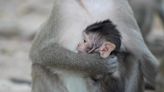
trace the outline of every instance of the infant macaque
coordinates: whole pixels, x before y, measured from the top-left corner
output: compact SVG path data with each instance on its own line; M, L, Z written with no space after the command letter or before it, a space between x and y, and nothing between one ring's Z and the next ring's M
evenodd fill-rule
M119 32L116 28L114 24L109 20L107 20L105 21L96 23L89 26L84 30L83 35L83 41L78 44L77 49L79 53L86 53L90 54L95 53L99 53L102 58L106 58L110 56L108 55L115 54L113 55L117 54L120 49L121 43L121 36Z
M111 75L115 78L119 77L119 73L117 67L118 69L117 54L119 53L121 44L121 36L119 32L116 28L115 26L110 20L106 20L106 21L96 23L89 26L84 30L83 35L83 41L78 44L77 49L79 53L85 53L89 54L98 53L100 56L101 57L108 60L109 59L109 65L113 67L113 68L109 70L109 74L113 74ZM94 76L93 79L97 80L102 79L102 78L107 75L98 74ZM109 56L114 58L109 58L108 58Z

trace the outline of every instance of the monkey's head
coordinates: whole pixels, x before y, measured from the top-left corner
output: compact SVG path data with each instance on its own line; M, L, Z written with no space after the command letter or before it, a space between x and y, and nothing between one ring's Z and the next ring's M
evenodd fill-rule
M78 44L77 50L80 52L85 53L90 53L99 52L101 57L106 58L112 53L110 52L112 52L116 51L115 52L119 51L121 44L121 36L118 30L117 30L115 25L109 20L104 20L106 21L96 23L89 26L85 29L83 33L83 37L84 37L82 42Z

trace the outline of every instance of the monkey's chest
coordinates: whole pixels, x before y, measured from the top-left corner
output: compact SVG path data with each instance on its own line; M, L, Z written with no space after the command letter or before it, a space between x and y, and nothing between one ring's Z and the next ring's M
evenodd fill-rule
M60 30L59 36L61 37L59 41L59 44L66 48L70 50L75 51L78 43L79 43L82 38L82 33L87 26L93 24L93 23L108 19L109 19L111 14L112 16L114 8L113 10L114 5L113 1L109 2L109 0L85 0L85 2L83 2L83 0L81 0L82 2L81 3L79 2L78 4L77 0L71 0L73 1L67 0L66 1L62 6L63 7L60 11L61 15L59 16L62 17L62 24L59 25L63 26L58 29L59 30ZM112 18L110 18L110 19L114 19Z
M59 77L59 79L64 87L67 91L68 92L98 92L95 90L98 90L98 85L96 85L94 81L88 76L85 75L85 74L78 72L64 70L54 69L53 71L55 72L53 73Z

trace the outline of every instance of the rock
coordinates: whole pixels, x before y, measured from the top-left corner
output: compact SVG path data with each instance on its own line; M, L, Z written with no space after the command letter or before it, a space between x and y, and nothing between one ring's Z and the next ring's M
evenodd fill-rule
M20 30L16 21L0 21L0 36L2 37L6 37L7 38L20 35Z
M22 85L24 84L21 85L15 84L11 82L8 80L0 80L0 92L30 92L31 88L29 85Z

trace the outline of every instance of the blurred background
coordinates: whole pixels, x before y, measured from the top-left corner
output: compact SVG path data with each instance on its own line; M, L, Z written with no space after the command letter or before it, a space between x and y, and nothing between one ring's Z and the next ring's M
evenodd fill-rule
M31 63L29 58L28 57L28 53L33 39L41 24L45 22L48 17L52 8L53 2L55 0L0 0L0 92L30 92L31 84ZM131 4L134 11L135 16L143 34L145 41L148 45L150 49L158 59L160 63L161 62L164 61L164 6L164 0L129 0L130 5ZM158 77L158 89L162 89L163 81L164 81L163 77L164 73L161 73ZM164 91L158 91L160 92L164 92Z

